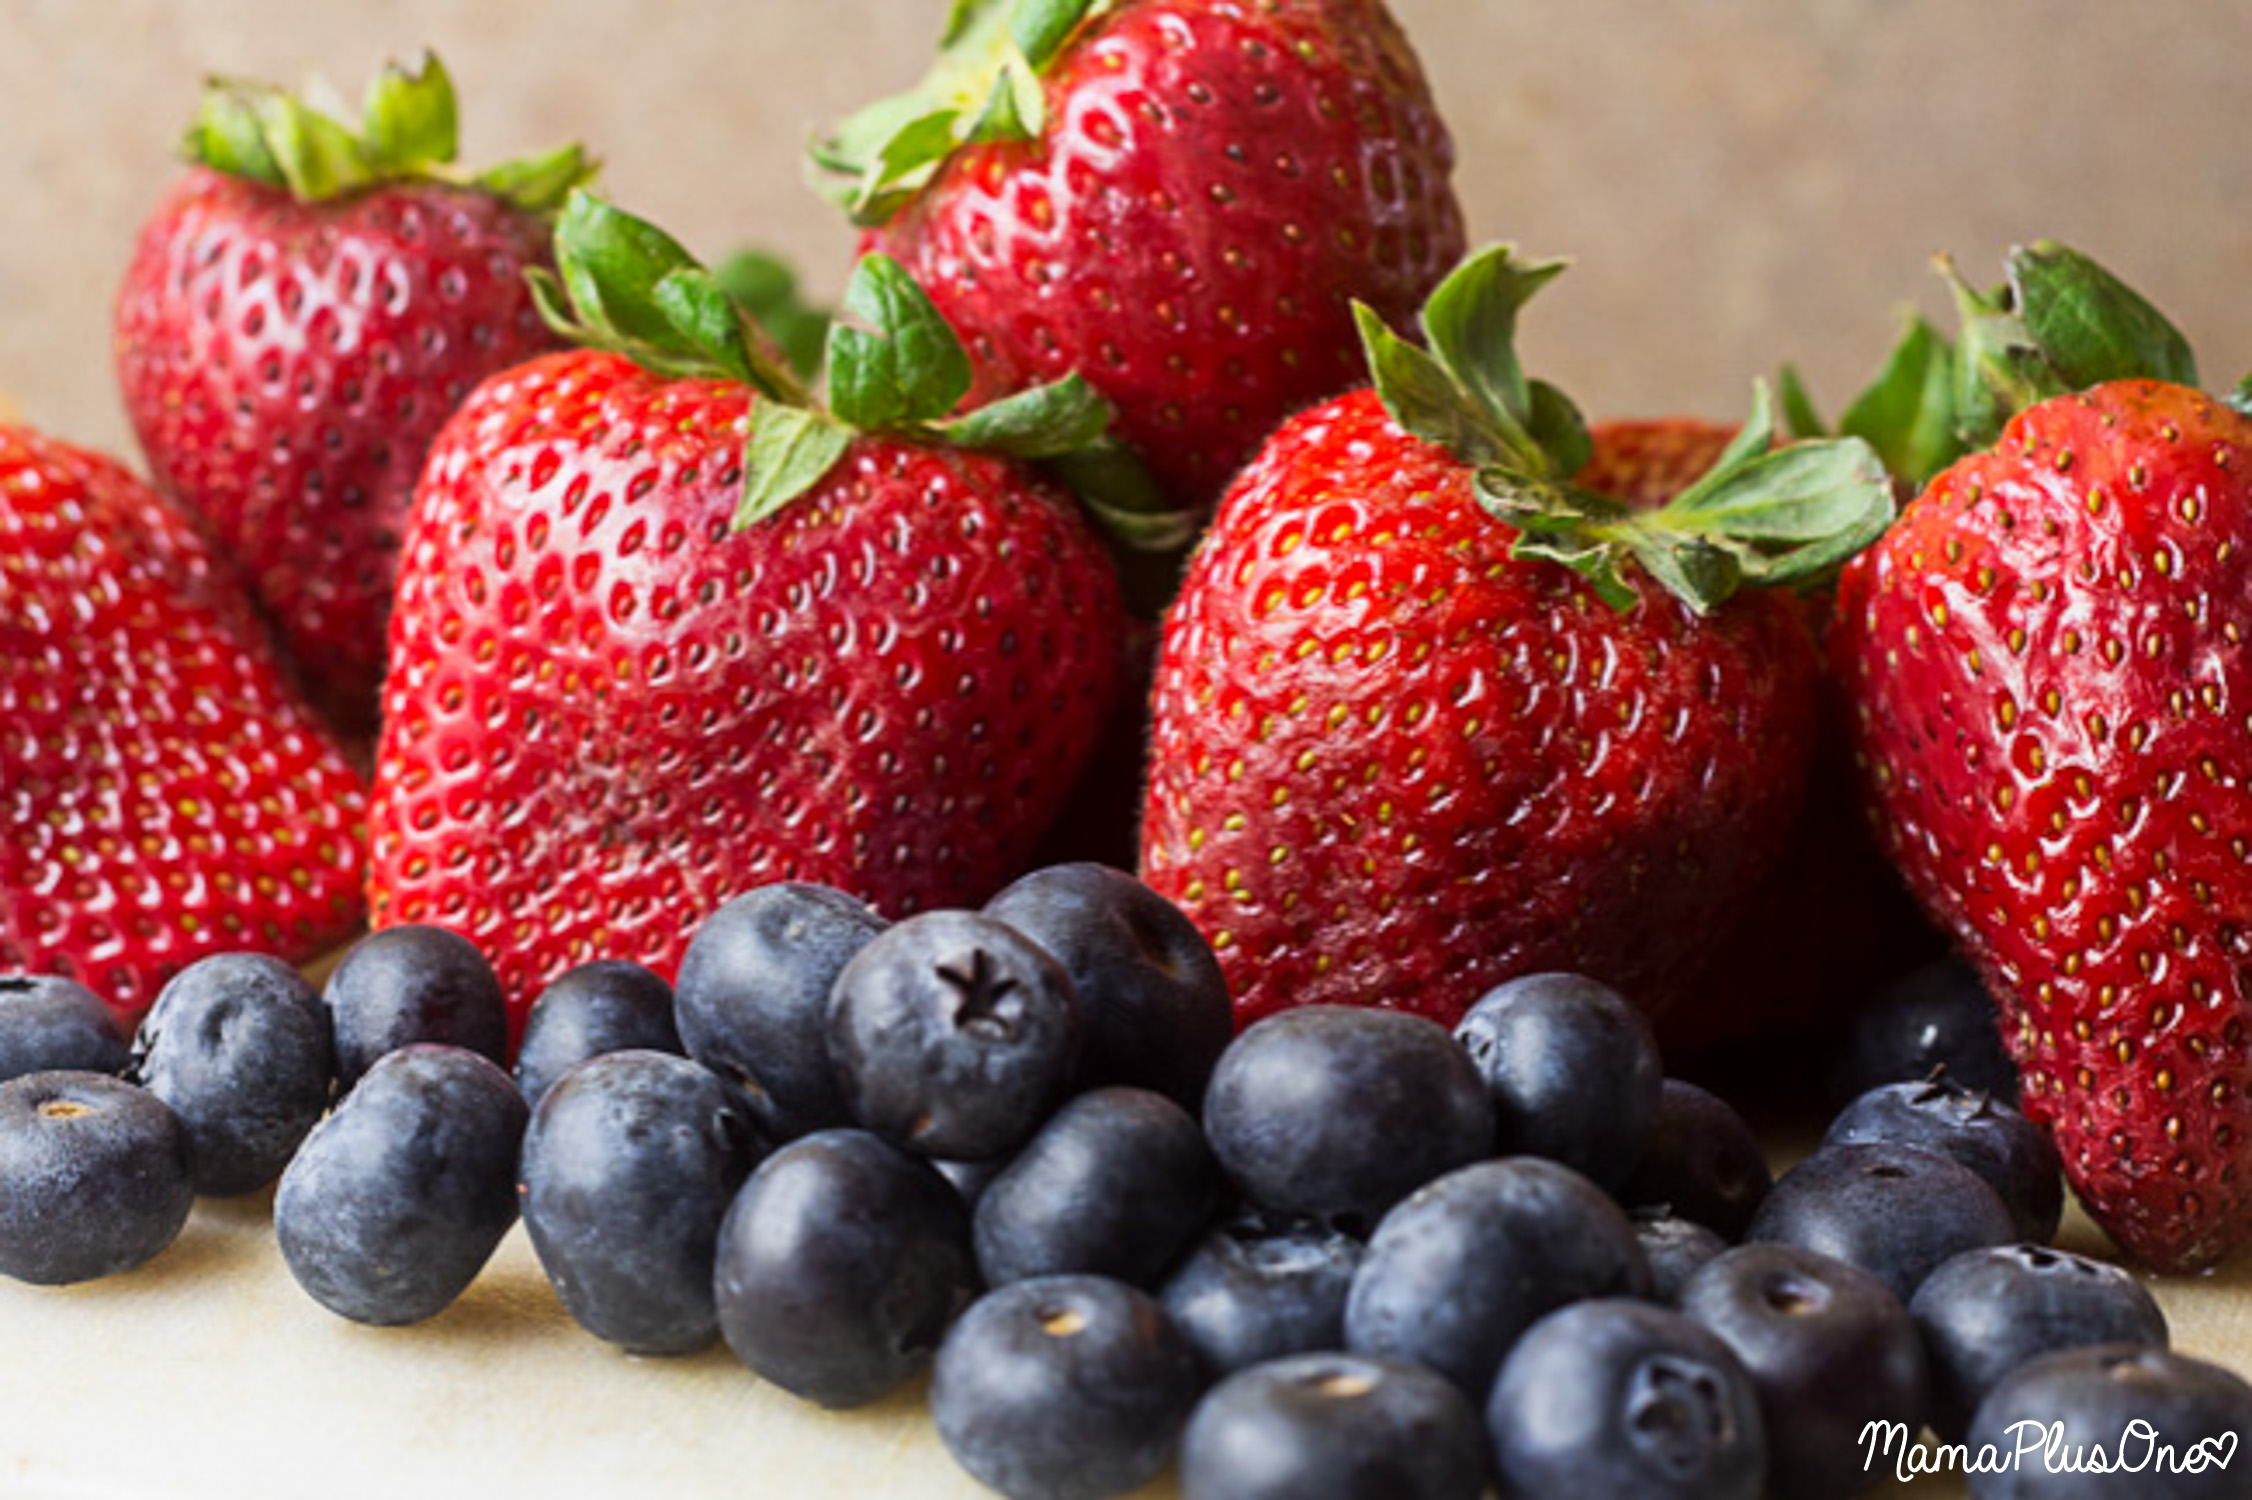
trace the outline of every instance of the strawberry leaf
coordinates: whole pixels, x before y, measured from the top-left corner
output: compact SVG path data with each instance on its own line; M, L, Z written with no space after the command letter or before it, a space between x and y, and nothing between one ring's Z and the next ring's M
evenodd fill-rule
M1107 0L959 0L950 10L932 68L914 88L864 107L808 147L809 163L818 186L862 225L880 224L899 211L959 147L972 142L1031 138L1044 127L1044 98L1040 76L1084 22L1107 4Z
M1088 447L1105 433L1113 413L1105 399L1075 372L1059 381L1036 386L997 400L936 427L937 434L957 446L1033 460L1054 458Z
M287 180L265 137L257 101L262 86L235 80L215 78L207 80L196 118L182 141L182 153L187 159L242 180L262 183L274 187L287 187Z
M1498 429L1524 429L1532 412L1528 383L1514 349L1518 313L1530 298L1565 268L1562 260L1528 264L1518 261L1506 246L1470 257L1434 290L1423 308L1424 330L1433 353L1457 386L1482 408L1490 424Z
M589 185L598 171L598 164L576 142L539 154L508 160L468 178L468 184L504 200L521 211L543 217L551 217L563 206L572 190Z
M1778 378L1784 431L1793 439L1817 438L1831 435L1830 429L1820 414L1802 376L1795 366L1785 364L1780 371Z
M878 252L859 261L842 301L841 318L829 329L828 356L831 407L844 422L862 430L899 429L937 421L951 411L971 389L973 369L952 328L900 263Z
M2252 375L2247 375L2224 399L2229 406L2241 413L2252 416Z
M783 259L761 250L744 250L734 253L713 270L713 275L737 305L772 337L795 375L801 380L811 382L819 375L830 315L799 296L797 276Z
M1918 486L1964 452L1957 431L1955 352L1947 340L1924 318L1915 315L1875 381L1855 398L1840 418L1840 433L1863 438L1876 450L1889 472Z
M2151 303L2093 260L2052 240L2012 250L2006 264L2015 307L2032 339L2068 388L2083 389L2115 379L2148 378L2194 387L2200 383L2195 359L2186 339Z
M388 63L370 84L363 111L363 137L367 156L376 171L387 174L409 171L430 164L451 162L457 153L458 129L456 95L448 74L433 52L425 51L415 72Z
M843 457L852 440L852 433L822 412L776 402L754 402L745 450L745 486L731 523L738 532L770 516L812 489Z

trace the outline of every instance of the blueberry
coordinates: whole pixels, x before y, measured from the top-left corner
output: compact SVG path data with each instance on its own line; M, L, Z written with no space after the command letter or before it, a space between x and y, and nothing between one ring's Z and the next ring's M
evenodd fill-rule
M1623 1211L1586 1177L1545 1158L1515 1157L1465 1166L1425 1186L1393 1209L1379 1224L1350 1288L1345 1317L1346 1346L1354 1351L1413 1359L1451 1378L1475 1400L1483 1396L1511 1345L1528 1326L1557 1307L1585 1298L1647 1295L1650 1274L1633 1228Z
M1094 1500L1128 1491L1154 1478L1167 1467L1199 1391L1194 1355L1149 1294L1110 1278L1076 1275L1036 1278L993 1290L973 1304L948 1334L935 1362L929 1401L938 1434L953 1457L974 1479L1014 1500Z
M1836 1259L1788 1246L1749 1245L1729 1250L1694 1275L1682 1293L1681 1311L1719 1336L1748 1371L1759 1398L1769 1445L1770 1500L1852 1495L1874 1487L1885 1471L1865 1465L1864 1433L1870 1423L1903 1423L1912 1434L1921 1422L1926 1390L1924 1360L1916 1330L1899 1298L1877 1277Z
M2084 1345L2130 1343L2165 1348L2169 1338L2166 1319L2149 1292L2126 1270L2074 1254L2031 1245L1973 1249L1942 1263L1919 1287L1909 1307L1923 1339L1931 1375L1930 1425L1947 1441L1960 1441L1982 1398L2017 1366L2043 1353Z
M285 1264L302 1288L326 1308L353 1321L386 1326L418 1322L451 1306L487 1262L517 1215L516 1168L528 1111L510 1075L481 1053L445 1044L410 1044L379 1057L331 1114L314 1129L282 1175L274 1204L274 1225Z
M1825 1136L1825 1143L1896 1142L1946 1155L1974 1171L1997 1191L2012 1213L2015 1239L2046 1245L2055 1238L2063 1213L2062 1163L2047 1131L2006 1104L1944 1078L1881 1086L1860 1096L1834 1119Z
M1497 1153L1535 1155L1566 1164L1609 1189L1621 1183L1645 1149L1659 1110L1664 1071L1648 1021L1618 992L1590 978L1571 973L1540 973L1507 980L1484 995L1464 1015L1454 1031L1495 1100Z
M1794 1245L1853 1263L1876 1274L1903 1302L1912 1296L1923 1277L1949 1256L1981 1246L2008 1244L2016 1237L2010 1210L1984 1179L1951 1158L1911 1146L1876 1142L1824 1146L1782 1175L1747 1231L1747 1241Z
M521 1210L530 1244L568 1312L586 1330L635 1354L689 1353L717 1340L719 1329L713 1281L719 1225L761 1149L743 1092L685 1056L630 1048L594 1057L562 1075L533 1111L520 1158Z
M439 926L405 925L377 931L355 943L331 973L323 994L332 1018L338 1090L348 1092L383 1054L410 1043L448 1044L474 1051L497 1063L505 1063L510 1040L508 1014L501 987L486 957L467 939Z
M1764 1150L1744 1118L1721 1098L1693 1084L1669 1078L1663 1084L1656 1121L1644 1153L1617 1196L1630 1207L1667 1207L1672 1213L1708 1226L1730 1243L1740 1239L1773 1183Z
M1071 978L1082 1007L1084 1043L1076 1084L1082 1090L1105 1085L1134 1085L1164 1093L1192 1112L1198 1110L1212 1068L1234 1034L1233 1010L1224 976L1207 940L1181 911L1136 878L1110 866L1085 862L1051 866L1024 876L988 902L984 913L1018 929L1057 958Z
M829 1003L828 1040L848 1106L859 1125L922 1155L971 1161L1011 1153L1026 1142L1060 1100L1077 1061L1080 1031L1078 1005L1068 974L1044 950L1005 924L972 912L934 909L898 922L870 941L840 972Z
M1248 1028L1222 1053L1203 1105L1205 1131L1225 1173L1252 1202L1273 1211L1317 1217L1362 1235L1396 1202L1440 1174L1490 1154L1494 1108L1468 1056L1437 1023L1410 1013L1358 1007L1306 1006L1272 1015Z
M2243 1444L2252 1434L2252 1386L2227 1369L2176 1353L2134 1345L2105 1345L2064 1350L2037 1357L2006 1377L1979 1406L1966 1441L1972 1455L1991 1445L1999 1461L1969 1479L1973 1500L2112 1500L2123 1495L2171 1500L2241 1500L2247 1493ZM2127 1465L2126 1472L2102 1472L2096 1450L2107 1460ZM2042 1445L2054 1444L2054 1468Z
M1480 1500L1489 1470L1478 1410L1450 1382L1409 1362L1331 1352L1302 1354L1246 1368L1215 1387L1198 1404L1182 1436L1179 1479L1185 1500Z
M564 972L543 989L527 1013L513 1071L529 1106L536 1108L545 1092L570 1067L592 1057L633 1049L679 1054L684 1050L675 1024L673 989L657 973L631 960L607 959L584 963Z
M1833 1086L1836 1098L1848 1100L1883 1084L1922 1081L1941 1069L1958 1083L2014 1105L2018 1101L2019 1077L2003 1046L1996 1024L1996 1006L1973 970L1960 958L1949 955L1915 970L1886 986L1850 1020Z
M832 1065L826 1029L830 993L845 964L885 927L884 919L859 900L827 886L790 882L762 886L725 903L703 920L683 955L674 986L677 1029L690 1057L746 1088L764 1134L776 1143L853 1122Z
M1638 1209L1631 1218L1650 1270L1650 1299L1661 1304L1677 1305L1681 1292L1694 1272L1729 1248L1728 1242L1709 1226L1663 1211Z
M194 1195L189 1132L167 1105L146 1091L109 1074L62 1070L26 1074L0 1083L0 1275L35 1284L63 1285L120 1273L144 1264L173 1242L189 1217Z
M930 1164L858 1129L832 1129L800 1137L767 1157L739 1190L720 1227L715 1278L721 1332L738 1359L767 1382L830 1409L860 1406L881 1397L926 1368L949 1324L976 1293L978 1285L968 1207Z
M1536 1321L1512 1350L1486 1402L1486 1424L1505 1494L1512 1496L1604 1495L1654 1500L1753 1500L1762 1494L1764 1422L1751 1381L1729 1349L1706 1329L1670 1310L1631 1300L1598 1299L1562 1308Z
M1158 1292L1162 1306L1196 1351L1202 1368L1214 1377L1293 1354L1344 1348L1344 1308L1352 1280L1366 1249L1360 1240L1310 1220L1279 1218L1253 1210L1233 1215L1206 1234L1173 1271Z
M973 1210L987 1189L1008 1167L1013 1158L1002 1156L975 1161L965 1161L931 1157L930 1162Z
M251 1192L274 1182L330 1103L333 1061L329 1014L314 989L296 969L266 954L220 953L196 961L166 983L142 1022L134 1042L134 1069L141 1083L175 1110L191 1135L197 1191L220 1196Z
M124 1032L108 1006L82 984L59 975L0 974L0 1081L36 1072L79 1071L116 1075L128 1065L128 1045Z
M1042 1275L1082 1272L1109 1276L1143 1287L1152 1287L1206 1225L1219 1195L1220 1177L1197 1121L1169 1097L1146 1089L1113 1086L1081 1094L1061 1107L981 1195L973 1213L974 1238L980 1269L989 1286Z

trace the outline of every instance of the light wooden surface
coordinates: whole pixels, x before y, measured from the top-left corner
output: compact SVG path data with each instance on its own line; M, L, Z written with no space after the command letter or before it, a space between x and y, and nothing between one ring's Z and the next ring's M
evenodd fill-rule
M550 1500L581 1496L661 1495L667 1500L876 1500L966 1500L987 1493L953 1466L929 1425L919 1384L866 1411L830 1415L762 1384L720 1347L682 1360L631 1358L587 1336L562 1312L519 1227L465 1298L436 1319L407 1329L367 1329L332 1316L297 1290L280 1260L263 1197L200 1204L182 1239L146 1268L109 1281L66 1290L0 1286L0 1500L398 1500L402 1497ZM2154 1281L2180 1349L2252 1375L2252 1253L2210 1276ZM1875 1492L1931 1500L1963 1493L1959 1485L1929 1481ZM2100 1251L2095 1232L2075 1216L2063 1243ZM1138 1500L1177 1494L1169 1480L1150 1486Z

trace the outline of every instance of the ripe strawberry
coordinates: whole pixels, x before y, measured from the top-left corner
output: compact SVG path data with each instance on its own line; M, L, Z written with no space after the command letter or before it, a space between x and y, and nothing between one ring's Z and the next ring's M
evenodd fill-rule
M186 146L192 165L145 221L115 304L115 351L124 401L158 488L197 511L249 581L315 702L350 734L371 730L398 542L420 464L437 429L474 382L557 342L538 318L521 273L545 259L547 212L589 168L576 148L472 177L454 168L454 96L443 68L428 58L418 75L387 69L370 93L362 135L275 90L232 82L213 85Z
M956 5L937 67L919 91L869 107L815 151L859 222L878 227L869 242L903 262L971 346L983 397L1078 369L1117 409L1116 435L1138 453L1176 505L1202 512L1264 436L1287 414L1362 379L1348 301L1358 297L1389 319L1405 319L1464 249L1460 213L1451 188L1452 146L1411 48L1381 0L968 0Z
M1968 320L1955 407L1973 451L1935 476L1882 543L1844 573L1833 650L1853 696L1864 785L1887 849L1928 911L1952 932L1997 998L2030 1113L2053 1129L2073 1184L2094 1217L2128 1251L2159 1270L2204 1266L2252 1233L2252 798L2245 786L2252 755L2252 667L2241 644L2252 624L2252 423L2198 390L2189 349L2147 304L2076 254L2046 243L2011 254L2009 287L1994 297L1960 291Z
M1505 249L1475 257L1438 289L1423 313L1435 356L1400 342L1363 314L1376 383L1285 423L1226 495L1165 621L1143 837L1144 877L1187 910L1218 948L1244 1022L1291 1004L1330 1002L1399 1006L1450 1021L1495 981L1536 968L1575 968L1601 976L1655 1010L1675 997L1740 897L1770 869L1797 809L1809 738L1816 653L1795 601L1738 585L1815 577L1882 526L1891 506L1872 454L1856 442L1775 450L1765 402L1698 483L1656 511L1616 504L1560 481L1589 463L1588 436L1563 396L1522 376L1510 348L1517 306L1557 268L1513 262Z
M830 339L833 415L801 407L787 378L766 363L720 286L659 231L579 195L563 211L556 251L584 339L603 346L538 359L479 386L441 436L422 480L403 560L373 798L371 902L375 924L436 922L476 940L493 957L518 1019L538 988L566 967L597 957L631 957L670 975L698 915L750 886L788 878L839 885L890 911L975 903L1016 873L1067 793L1112 700L1124 616L1106 554L1064 494L1013 460L939 439L1038 454L1098 432L1101 409L1075 381L937 425L968 386L968 361L896 264L864 262Z
M248 948L302 961L345 939L358 923L364 793L335 743L286 685L234 576L188 519L114 461L13 425L0 425L0 804L10 833L0 841L0 971L56 972L81 979L130 1027L172 973L212 950Z

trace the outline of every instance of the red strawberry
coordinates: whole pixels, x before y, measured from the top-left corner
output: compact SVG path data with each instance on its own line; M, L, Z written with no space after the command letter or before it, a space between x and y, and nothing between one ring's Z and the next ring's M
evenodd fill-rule
M130 1025L173 972L212 950L249 948L302 961L345 939L358 924L364 794L334 741L287 687L235 578L190 521L114 461L14 426L0 425L0 799L9 832L0 842L0 970L68 973L92 987Z
M556 246L585 338L637 356L590 349L538 359L481 385L441 436L422 482L403 559L371 819L375 924L441 923L484 945L518 1014L556 972L594 957L633 957L669 974L699 918L733 893L786 877L840 885L891 912L976 902L1018 872L1072 784L1111 702L1124 617L1105 552L1064 494L1009 458L947 445L941 435L1030 453L1063 439L1027 418L1030 402L1083 437L1099 414L1077 382L935 427L967 386L968 366L940 320L895 264L864 264L830 341L834 416L796 406L714 281L657 231L580 195L565 209Z
M1116 406L1116 435L1138 452L1177 505L1207 508L1237 467L1285 415L1362 379L1348 301L1358 297L1389 319L1405 319L1464 249L1460 213L1450 185L1452 147L1413 52L1381 0L1062 0L971 0L957 6L937 69L919 92L871 107L816 152L861 223L883 226L870 241L905 264L971 346L985 397L1077 369Z
M1557 268L1516 264L1501 250L1472 259L1439 289L1423 313L1436 355L1402 344L1365 319L1377 383L1287 422L1228 492L1165 622L1143 843L1144 878L1187 909L1219 949L1244 1022L1289 1004L1332 1002L1399 1006L1449 1021L1501 977L1545 967L1591 971L1656 1009L1676 996L1735 904L1772 866L1797 809L1811 727L1815 648L1794 600L1734 585L1808 578L1872 535L1891 510L1872 455L1856 443L1773 451L1765 403L1698 484L1655 512L1612 503L1562 482L1588 463L1588 438L1562 395L1521 375L1509 348L1517 306Z
M371 93L363 136L275 91L234 83L214 85L187 146L193 165L146 220L115 305L116 356L124 401L158 487L200 513L250 582L316 703L352 734L371 729L398 542L420 464L437 429L473 383L558 342L537 317L522 272L545 259L547 209L588 169L576 148L473 178L454 169L454 99L446 74L429 58L418 76L388 69Z
M1593 453L1573 480L1581 487L1639 509L1657 509L1689 487L1718 461L1738 432L1737 426L1691 418L1609 420L1592 424L1589 433Z
M1976 450L1934 477L1883 543L1845 572L1833 648L1853 697L1865 786L1887 848L1928 910L1954 934L1998 999L2029 1112L2053 1128L2073 1184L2092 1214L2126 1250L2159 1270L2201 1267L2252 1235L2252 1076L2252 665L2241 642L2252 629L2252 421L2199 391L2188 347L2146 304L2074 253L2043 244L2011 255L2011 285L1995 299L1969 295L1963 411ZM1997 402L2022 408L1997 431ZM2137 368L2159 379L2114 379Z

